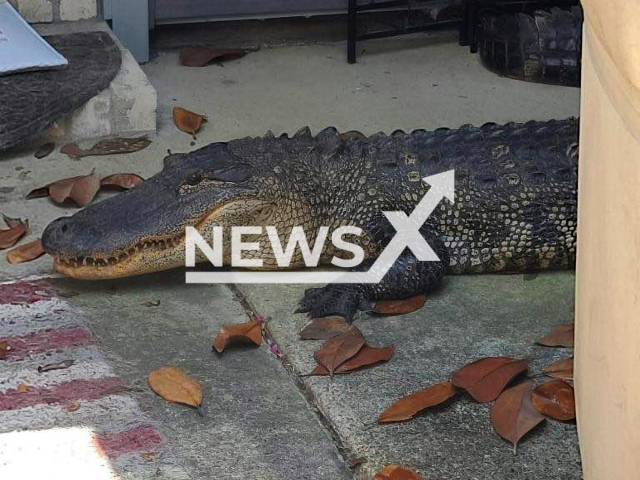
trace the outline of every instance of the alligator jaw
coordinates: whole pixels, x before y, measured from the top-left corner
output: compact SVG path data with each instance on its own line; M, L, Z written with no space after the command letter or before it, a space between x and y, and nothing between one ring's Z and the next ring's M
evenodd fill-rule
M108 256L85 256L73 257L54 254L54 261L53 265L56 271L68 277L85 280L93 280L119 278L165 270L184 265L184 236L176 236L161 240L149 240L141 242L130 248Z

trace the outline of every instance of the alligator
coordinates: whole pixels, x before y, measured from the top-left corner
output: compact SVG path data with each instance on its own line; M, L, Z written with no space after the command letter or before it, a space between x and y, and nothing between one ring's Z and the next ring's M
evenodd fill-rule
M370 136L342 135L332 127L312 136L306 127L291 137L268 135L212 144L190 153L169 155L162 171L135 187L49 224L42 237L43 248L54 257L54 266L61 274L80 279L100 279L130 276L185 266L185 227L192 226L211 244L211 226L222 226L224 231L224 263L229 263L228 229L234 226L276 226L284 246L293 226L302 226L311 246L321 225L333 229L348 225L360 227L363 233L348 240L364 249L366 259L356 269L367 270L395 232L382 211L402 211L409 215L430 187L422 178L453 169L455 173L455 203L443 199L419 230L441 260L421 262L407 248L378 284L332 284L307 290L297 310L314 318L338 315L351 321L356 313L377 300L406 298L436 289L445 274L514 272L573 267L576 254L578 119L571 119L542 122L466 125L456 129L420 130ZM263 269L278 269L270 241L264 231L251 239L260 243L260 250L245 252L247 257L263 259ZM323 247L319 265L326 265L334 255L350 255L328 244ZM292 257L291 268L305 266L299 248Z

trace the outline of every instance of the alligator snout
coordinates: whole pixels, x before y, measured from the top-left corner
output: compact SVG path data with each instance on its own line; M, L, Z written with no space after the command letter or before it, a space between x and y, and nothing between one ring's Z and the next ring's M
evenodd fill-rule
M48 225L43 233L41 240L42 245L46 252L53 255L61 253L64 249L64 246L69 245L69 238L74 234L74 226L71 217L63 217L55 220Z

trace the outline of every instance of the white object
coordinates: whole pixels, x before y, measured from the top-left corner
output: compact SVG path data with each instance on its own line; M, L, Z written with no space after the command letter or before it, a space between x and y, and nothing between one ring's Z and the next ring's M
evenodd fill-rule
M68 65L67 60L46 42L19 14L9 3L0 0L0 76L23 71L61 68Z

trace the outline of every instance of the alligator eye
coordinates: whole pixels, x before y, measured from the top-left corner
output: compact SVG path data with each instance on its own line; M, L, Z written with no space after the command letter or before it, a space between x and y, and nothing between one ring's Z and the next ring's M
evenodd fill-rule
M198 185L202 180L203 176L201 172L194 172L187 177L186 181L189 185L194 186Z

